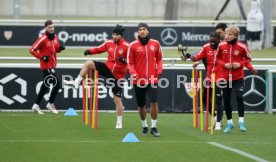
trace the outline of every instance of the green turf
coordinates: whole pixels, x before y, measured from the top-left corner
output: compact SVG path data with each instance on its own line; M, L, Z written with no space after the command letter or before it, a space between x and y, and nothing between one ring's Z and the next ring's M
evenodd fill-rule
M0 51L0 57L3 56L11 56L17 57L15 56L26 57L32 57L28 50L30 49L26 48L1 48ZM274 48L270 48L270 49L259 50L255 50L251 51L252 58L276 58L276 53ZM78 48L79 49L75 49L69 48L62 52L63 53L58 54L58 57L84 57L83 54L84 49ZM164 58L179 58L179 54L178 54L176 49L163 49ZM0 60L0 63L37 63L37 61L35 60ZM266 64L276 65L276 63L274 62L253 62L253 64L261 64L268 65ZM76 61L72 60L74 61L59 61L59 63L82 63L85 61ZM95 55L86 58L102 57L106 59L107 55L108 54L104 53L105 54ZM191 64L191 62L190 61L182 62L174 62L177 63ZM198 50L199 48L195 49L189 49L188 52L190 52L194 50ZM173 62L164 61L164 63L171 63Z
M275 115L257 114L246 114L247 132L241 133L236 126L230 134L225 134L222 132L216 132L213 136L192 127L192 114L168 114L160 113L158 121L158 127L162 136L158 138L150 136L145 137L141 136L141 124L137 113L125 113L124 118L124 128L120 130L114 129L116 116L115 113L99 113L99 129L92 129L82 124L82 118L80 113L78 117L66 117L61 114L56 116L48 113L43 116L39 116L32 113L14 113L0 112L0 153L1 161L5 162L14 161L24 161L28 162L35 161L57 161L61 162L90 161L177 161L193 161L197 162L202 161L230 161L252 161L252 160L232 152L211 146L206 142L215 142L238 149L270 161L275 161L276 139L276 124L272 124L276 122ZM121 141L128 132L134 132L140 141L139 143L122 143ZM238 121L235 117L233 121Z

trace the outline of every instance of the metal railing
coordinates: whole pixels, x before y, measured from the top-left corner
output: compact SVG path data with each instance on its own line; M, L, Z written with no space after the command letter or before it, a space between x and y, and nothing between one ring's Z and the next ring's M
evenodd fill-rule
M85 61L87 60L92 58L82 57L58 57L58 60L61 61ZM0 56L0 60L36 60L36 58L34 57L18 57L2 56L1 58ZM276 62L276 58L253 58L252 61L255 62ZM181 58L164 58L161 60L166 61L173 62L177 61L181 61ZM93 58L93 60L100 61L105 61L108 59L106 58Z

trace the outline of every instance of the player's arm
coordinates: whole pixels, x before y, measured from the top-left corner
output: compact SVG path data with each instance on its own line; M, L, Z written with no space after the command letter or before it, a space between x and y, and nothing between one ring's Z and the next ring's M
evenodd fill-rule
M226 63L222 58L222 50L220 46L218 46L217 51L216 57L217 59L216 60L217 62L220 66L229 70L233 68L232 67L231 63Z
M162 63L163 54L160 44L158 44L159 49L158 50L156 53L155 58L156 56L157 70L157 75L161 75L163 70L163 61Z
M124 50L123 54L119 56L118 61L124 64L127 64L127 52L129 45L128 43L124 42Z
M57 47L56 45L57 49L56 47L56 52L58 52L58 53L64 50L65 50L65 46L63 42L58 39L57 38L58 42L57 40Z
M107 51L107 46L106 48L107 42L105 42L99 46L94 48L90 48L85 50L84 53L85 56L90 55L99 54L103 53Z
M193 55L191 55L190 60L194 62L197 61L199 61L205 58L206 56L206 54L204 53L206 53L204 48L202 48L199 52Z
M39 50L43 45L43 41L46 37L45 35L44 37L40 37L32 46L29 51L33 56L39 59L42 59L43 55L39 52Z
M250 63L251 59L250 53L248 49L249 48L243 47L242 49L242 53L243 59L239 62L234 62L233 65L233 69L236 69L240 67L248 66L250 69L252 67L253 68L252 66L250 67L250 64L247 63Z
M127 58L127 64L129 73L131 74L133 78L137 78L138 77L138 73L136 71L134 67L134 51L136 51L132 48L134 48L133 45L131 45L128 47Z
M255 75L259 74L258 73L258 71L254 69L254 68L250 61L246 61L248 62L245 62L244 66L248 69Z

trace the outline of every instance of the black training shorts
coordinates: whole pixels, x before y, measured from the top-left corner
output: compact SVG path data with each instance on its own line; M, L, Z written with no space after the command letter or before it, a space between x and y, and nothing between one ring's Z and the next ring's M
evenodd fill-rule
M110 85L106 85L108 86L106 87L111 86L113 94L119 97L123 96L122 95L122 88L118 85L118 81L110 71L106 65L105 64L105 63L94 61L95 66L97 71L98 71L99 75L100 75L106 78L106 79L110 79L110 83L113 83Z

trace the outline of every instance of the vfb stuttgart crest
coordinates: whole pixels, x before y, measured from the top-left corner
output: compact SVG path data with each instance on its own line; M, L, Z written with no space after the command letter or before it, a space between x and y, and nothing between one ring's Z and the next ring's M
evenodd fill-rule
M150 46L151 51L153 52L155 48L154 46Z
M194 82L194 87L192 82L186 82L184 85L187 93L191 99L192 98L194 97L196 93L196 89L197 89L197 91L200 89L195 87L197 86L195 84ZM198 87L199 87L199 83L198 82L197 87Z
M4 31L4 36L6 40L10 40L12 38L13 32L14 31Z
M235 49L234 54L236 57L239 53L239 51L237 50L236 51Z
M121 56L123 53L123 49L119 49L119 51L118 51Z

